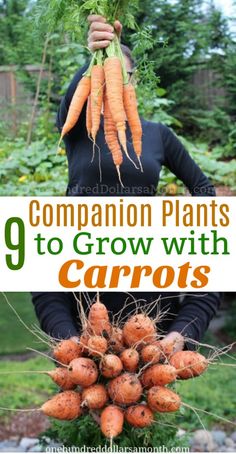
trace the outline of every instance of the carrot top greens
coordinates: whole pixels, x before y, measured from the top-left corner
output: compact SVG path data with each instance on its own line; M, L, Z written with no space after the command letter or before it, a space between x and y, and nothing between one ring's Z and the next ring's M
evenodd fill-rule
M123 0L114 1L106 0L40 0L37 10L37 19L39 24L46 27L46 31L51 33L58 29L62 31L70 33L73 37L77 36L77 40L84 37L84 31L87 30L87 26L86 19L89 14L96 14L101 15L107 18L107 21L112 23L118 18L126 27L133 29L136 27L135 18L135 12L138 10L139 0L131 0L133 1Z

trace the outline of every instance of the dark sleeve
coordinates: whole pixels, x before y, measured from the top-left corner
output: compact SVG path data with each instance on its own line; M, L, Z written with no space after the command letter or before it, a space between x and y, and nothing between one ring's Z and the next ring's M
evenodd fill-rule
M168 332L176 331L188 338L190 338L196 341L200 341L204 334L207 329L210 322L216 313L220 305L222 297L222 293L216 292L212 292L205 294L200 292L200 293L194 295L190 293L191 294L186 295L180 303L180 309L178 315L176 319L171 325ZM191 344L187 344L190 349L194 348L194 344L189 343Z
M34 292L32 295L32 300L38 320L43 331L56 339L60 338L64 339L78 334L78 327L76 327L76 321L73 316L73 309L76 303L72 294L60 292Z
M64 96L61 101L57 114L56 124L59 131L60 132L66 120L67 115L70 104L74 93L79 82L83 76L84 72L88 69L89 64L84 65L75 75L68 88ZM86 103L83 108L79 119L77 123L74 127L68 134L67 136L73 136L78 134L78 130L86 124Z
M214 187L189 154L175 134L166 126L162 124L159 124L163 144L164 154L164 160L163 164L183 182L190 192L192 196L216 196Z

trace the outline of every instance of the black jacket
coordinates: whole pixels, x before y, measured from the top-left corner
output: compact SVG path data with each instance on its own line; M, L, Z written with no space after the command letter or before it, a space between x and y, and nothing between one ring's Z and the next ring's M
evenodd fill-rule
M69 181L66 195L75 196L149 196L156 195L161 170L164 165L180 179L194 196L215 196L215 190L211 183L191 157L173 132L165 125L141 119L143 132L142 143L142 159L143 173L135 168L131 161L124 155L122 164L120 168L121 176L124 188L120 185L115 166L113 163L111 154L105 142L102 116L100 130L97 135L95 149L92 142L88 137L86 126L86 104L80 116L79 120L75 126L64 139L66 148L69 170ZM58 129L61 130L66 118L69 106L76 87L86 68L86 66L77 72L64 97L58 110L57 123ZM132 145L130 130L127 124L127 144L130 157L138 164ZM102 181L100 183L99 164L99 156L101 160ZM92 162L93 150L95 154Z

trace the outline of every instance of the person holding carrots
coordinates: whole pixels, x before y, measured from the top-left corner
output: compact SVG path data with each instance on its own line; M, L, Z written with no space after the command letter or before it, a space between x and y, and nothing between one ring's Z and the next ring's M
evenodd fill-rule
M166 166L173 173L185 184L192 196L215 196L215 189L208 179L191 157L173 132L166 126L160 123L155 123L141 118L142 134L142 162L138 167L137 155L132 144L131 132L128 124L126 129L127 145L127 151L122 158L122 178L119 163L120 155L116 155L118 165L114 166L115 159L111 150L112 144L108 143L103 114L99 127L96 122L90 138L88 134L88 103L86 102L76 123L63 138L67 154L69 169L69 181L66 194L72 196L155 196L162 166ZM139 301L139 307L149 307L151 316L156 319L158 310L167 314L158 324L159 331L166 334L167 341L174 341L176 351L186 348L193 349L194 343L201 340L220 304L221 294L217 292L212 292L206 295L202 293L195 295L191 293L180 296L175 293L141 292L135 292L129 295L121 292L106 292L100 296L102 301L113 315L117 314L121 311L124 318L135 309L135 300ZM76 300L76 296L72 293L38 292L33 294L33 301L42 329L55 338L68 338L79 334L80 326ZM92 15L87 18L90 25L88 37L88 46L91 52L106 48L114 39L116 34L120 37L122 29L122 24L118 20L111 26L104 17ZM58 111L57 122L58 130L62 132L67 119L68 110L77 86L89 66L87 64L76 73L62 101ZM127 74L131 78L134 68L134 62L130 50L125 46L121 45L125 61ZM86 308L87 302L87 295L81 294L82 303ZM91 301L95 298L96 294L92 292L88 294ZM160 300L158 304L150 305L154 301ZM194 342L185 342L185 337L189 340ZM126 303L129 296L129 304Z

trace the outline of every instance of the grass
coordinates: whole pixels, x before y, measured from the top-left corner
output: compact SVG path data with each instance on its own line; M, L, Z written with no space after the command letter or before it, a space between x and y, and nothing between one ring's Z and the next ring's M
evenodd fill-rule
M235 367L216 365L211 365L206 373L197 378L178 382L176 386L177 392L182 396L182 401L195 407L200 408L236 423L236 402L235 383L236 369ZM189 430L200 428L201 425L193 411L183 408L181 412L182 416L180 420L181 428ZM206 427L217 426L225 427L231 431L235 430L235 426L226 423L215 417L199 412L198 413L203 423ZM234 363L234 359L226 359L223 357L222 362L231 364ZM235 357L235 366L236 364L236 355Z
M8 305L2 293L0 293L0 335L1 355L8 354L26 353L27 347L32 347L38 349L42 349L42 344L37 343L35 338L19 321L14 313ZM30 327L37 322L33 306L31 300L31 295L28 293L20 293L10 292L5 294L10 302L17 311L27 326Z
M1 407L17 409L30 408L34 408L39 406L46 401L48 395L53 394L53 390L55 390L55 386L51 383L50 378L42 374L28 374L22 373L16 374L9 372L35 371L41 371L48 370L53 367L51 361L41 357L37 357L23 362L11 361L0 361L0 397ZM8 417L13 413L0 410L0 416ZM4 374L8 371L9 375Z

